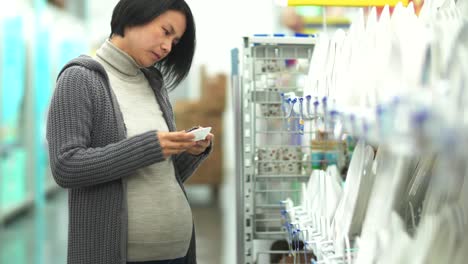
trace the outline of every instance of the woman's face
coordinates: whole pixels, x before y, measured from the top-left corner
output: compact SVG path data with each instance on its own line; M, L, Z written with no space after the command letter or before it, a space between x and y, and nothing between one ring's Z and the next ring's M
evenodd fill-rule
M186 19L184 14L178 11L169 10L159 16L147 24L139 26L131 27L126 28L124 32L125 37L122 40L120 47L122 49L128 54L142 67L150 67L167 56L171 51L173 46L177 44L186 30Z

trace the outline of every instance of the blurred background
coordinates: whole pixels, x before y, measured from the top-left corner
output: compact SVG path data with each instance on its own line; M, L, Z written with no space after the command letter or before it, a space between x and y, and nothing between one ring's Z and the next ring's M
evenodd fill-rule
M81 54L92 55L109 35L111 14L117 0L14 0L2 2L0 13L0 263L27 263L50 264L66 263L67 227L68 219L66 190L60 189L50 175L45 137L45 123L48 106L58 72L67 61ZM348 27L355 12L353 8L326 8L316 7L284 8L274 4L269 0L186 0L190 6L194 15L197 29L197 47L191 73L185 81L170 94L176 117L178 130L197 125L212 126L216 141L216 147L212 155L190 180L187 184L187 191L192 205L197 232L199 263L236 263L235 165L233 108L231 104L231 50L242 46L242 36L266 33L314 33L323 26L323 17L325 12L328 30Z

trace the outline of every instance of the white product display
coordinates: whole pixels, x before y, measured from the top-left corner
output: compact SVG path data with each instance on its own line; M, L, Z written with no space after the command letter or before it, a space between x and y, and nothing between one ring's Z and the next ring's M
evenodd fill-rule
M339 173L336 166L328 166L325 176L325 193L326 195L324 201L326 201L326 206L325 215L328 220L329 218L329 225L330 225L337 208L339 202L342 198L343 187L342 186L342 180L339 175Z
M303 94L317 99L314 111L324 115L320 120L324 129L333 129L330 134L338 138L343 133L353 135L361 139L355 148L343 187L333 176L338 174L330 168L326 171L313 170L308 182L301 186L303 193L298 204L289 199L283 204L287 237L292 245L299 238L317 257L317 263L377 264L404 263L416 264L431 263L465 263L468 256L468 168L466 164L468 143L468 119L465 114L468 110L468 3L462 0L426 0L421 15L417 16L412 2L406 7L398 4L391 15L387 6L379 17L374 7L365 20L363 13L358 14L348 32L338 30L334 35L320 34L309 67L309 78ZM340 133L329 119L337 116L342 125ZM374 147L378 151L374 158Z
M363 141L359 141L354 151L352 160L349 167L345 186L343 192L343 197L341 200L334 219L335 233L335 248L338 252L342 252L344 249L344 238L355 236L360 234L370 196L370 192L373 187L375 175L372 171L372 169L374 154L372 147L364 145Z
M242 163L239 198L242 213L238 256L241 264L268 263L260 261L252 240L287 239L288 253L295 258L294 263L304 263L298 255L306 251L313 251L316 258L306 257L306 264L380 264L403 263L413 264L440 263L465 264L468 257L468 114L468 61L468 0L425 0L422 11L417 15L413 3L396 5L393 11L386 5L379 15L375 7L365 14L363 10L356 14L349 29L321 33L315 36L313 50L299 46L287 47L279 42L266 45L245 41L247 53L242 57L246 60L240 93L251 90L259 94L240 96L238 107L242 121L239 159ZM345 176L334 150L345 149L350 162ZM304 81L284 82L285 76L297 75L299 67L302 75L309 73ZM294 64L294 60L300 61L290 73L280 75L283 65ZM298 58L289 61L291 53ZM356 147L348 138L358 141ZM311 64L304 70L307 60ZM305 245L299 249L299 242Z
M192 140L195 141L205 140L208 135L210 132L212 128L210 127L204 127L202 128L198 128L188 132L190 134L194 134L195 136L196 137Z

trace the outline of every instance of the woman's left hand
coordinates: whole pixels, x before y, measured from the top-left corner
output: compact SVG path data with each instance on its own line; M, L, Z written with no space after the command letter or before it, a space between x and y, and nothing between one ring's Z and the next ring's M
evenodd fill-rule
M188 149L187 150L186 152L192 155L199 155L203 153L210 145L212 140L213 140L214 136L213 134L209 133L205 139L206 140L201 140L196 142L196 145Z

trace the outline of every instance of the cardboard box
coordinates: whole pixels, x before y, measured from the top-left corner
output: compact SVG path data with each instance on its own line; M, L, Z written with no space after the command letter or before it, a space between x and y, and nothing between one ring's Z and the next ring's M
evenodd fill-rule
M211 126L213 128L211 132L214 136L214 147L212 152L210 155L197 170L187 182L187 184L207 184L217 186L222 183L223 173L223 167L222 142L221 140L223 123L222 112L211 112L199 101L177 101L174 107L174 111L177 130L187 129L199 125L205 127Z
M215 141L215 147L213 151L210 155L200 166L191 177L187 180L186 184L205 184L218 186L222 183L223 175L223 159L222 152L218 146Z
M216 136L217 133L221 133L222 127L222 120L223 112L212 112L207 109L200 101L192 101L180 100L175 103L174 109L174 113L176 124L177 130L188 129L195 126L209 127L208 126L212 127L212 133Z
M227 81L227 76L224 74L219 74L212 76L207 75L205 67L202 66L200 69L200 77L201 81L200 83L201 93L200 102L202 103L202 107L205 108L205 111L212 112L224 112L226 105Z

